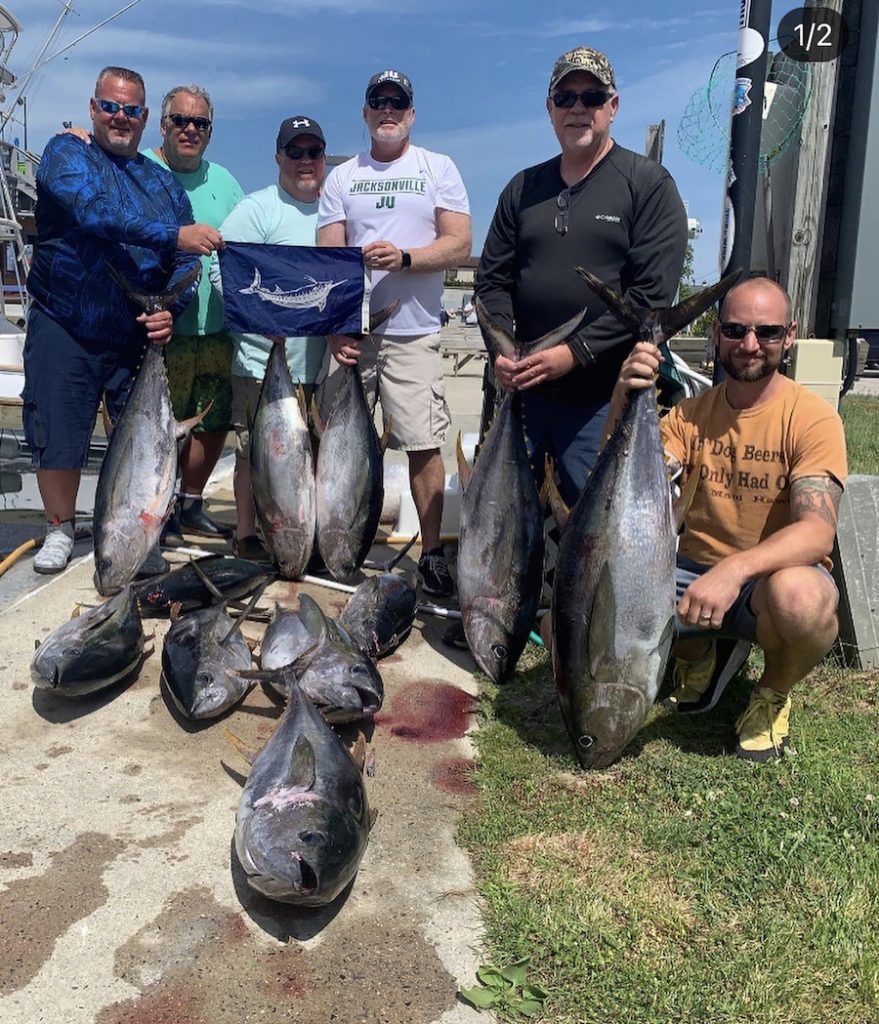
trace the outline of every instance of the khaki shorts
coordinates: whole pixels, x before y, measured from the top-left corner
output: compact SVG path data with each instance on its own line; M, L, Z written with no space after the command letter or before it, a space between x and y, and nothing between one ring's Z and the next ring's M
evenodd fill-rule
M195 416L211 403L210 411L203 421L193 429L197 432L227 431L231 425L231 367L233 351L233 341L229 335L220 332L208 335L175 335L165 349L165 357L169 387L175 418L179 421Z
M444 393L442 358L440 348L440 333L416 337L397 337L370 335L362 340L359 367L368 402L373 410L377 399L381 406L384 425L391 417L390 448L406 451L426 451L440 448L450 425L450 416ZM338 365L334 367L325 383L320 402L323 419L328 417L340 379L337 375Z
M235 454L237 460L250 461L251 425L255 416L262 387L262 380L237 376L232 376L232 424L235 430L236 438ZM302 383L307 409L309 409L316 385Z

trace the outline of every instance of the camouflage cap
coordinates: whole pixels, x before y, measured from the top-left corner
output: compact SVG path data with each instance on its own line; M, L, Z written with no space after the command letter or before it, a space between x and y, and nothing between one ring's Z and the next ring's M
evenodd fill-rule
M576 71L588 72L597 78L602 84L615 90L615 82L613 69L607 57L599 51L588 47L578 47L561 55L556 61L552 71L549 87L550 93L567 74Z

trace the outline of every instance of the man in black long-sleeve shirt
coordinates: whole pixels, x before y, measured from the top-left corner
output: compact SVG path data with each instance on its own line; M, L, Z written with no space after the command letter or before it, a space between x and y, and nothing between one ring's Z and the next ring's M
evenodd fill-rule
M503 190L481 255L475 291L489 313L523 345L534 341L588 306L588 316L567 343L516 362L499 355L494 364L495 379L503 388L521 390L524 423L536 475L542 478L544 455L550 453L559 469L561 496L571 505L580 493L599 450L610 397L622 363L634 342L573 269L581 264L633 303L646 308L671 305L681 276L686 247L686 214L673 180L660 164L615 144L609 133L619 105L613 70L604 53L581 46L562 55L553 68L546 105L562 154L517 174Z

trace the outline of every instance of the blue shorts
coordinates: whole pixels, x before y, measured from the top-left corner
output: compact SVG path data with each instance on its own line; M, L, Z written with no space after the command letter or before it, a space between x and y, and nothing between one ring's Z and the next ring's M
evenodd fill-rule
M121 413L129 392L134 373L140 363L143 351L141 347L110 349L105 342L79 341L37 307L32 306L29 313L24 355L25 383L22 393L24 433L32 454L32 465L39 469L78 469L86 464L90 440L101 397L106 395L106 409L111 420L115 421Z
M574 402L560 400L558 395L541 393L539 389L529 389L521 392L522 419L531 462L539 488L544 476L544 465L546 454L553 459L558 472L561 496L569 507L573 507L585 485L602 447L609 409L609 404L601 400Z
M742 588L737 598L725 614L720 629L715 629L685 624L675 614L675 637L683 639L707 635L732 639L743 639L756 643L757 619L751 608L750 598L757 581L756 578L747 582ZM697 578L707 572L710 567L678 555L676 573L676 607L688 586ZM824 566L815 564L814 569L822 573L833 583L833 578Z

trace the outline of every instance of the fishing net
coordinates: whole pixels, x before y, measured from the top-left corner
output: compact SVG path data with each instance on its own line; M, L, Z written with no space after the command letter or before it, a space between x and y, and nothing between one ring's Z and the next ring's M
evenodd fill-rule
M707 84L692 95L677 129L677 140L681 149L691 160L721 174L727 167L733 101L736 97L736 52L722 55L715 64ZM763 104L763 124L759 157L762 171L783 153L797 136L811 93L811 78L808 64L791 60L783 53L770 54Z

